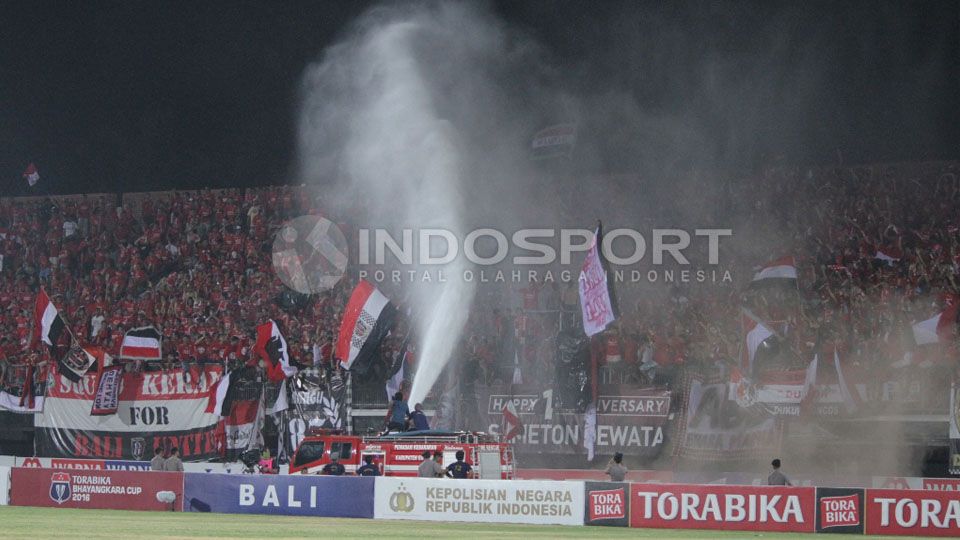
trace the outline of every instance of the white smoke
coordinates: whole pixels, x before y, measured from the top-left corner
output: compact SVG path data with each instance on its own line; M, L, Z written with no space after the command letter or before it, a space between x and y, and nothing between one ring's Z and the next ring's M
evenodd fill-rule
M471 161L464 126L483 124L472 120L483 115L481 108L469 104L470 99L484 96L483 64L503 50L502 35L495 25L464 4L378 8L366 14L348 38L326 52L321 62L310 67L306 76L300 128L301 173L306 182L333 184L344 199L341 207L359 207L359 214L350 218L367 226L396 226L444 229L463 239L468 192L465 171ZM457 346L475 294L475 285L462 279L450 279L444 283L413 283L410 297L420 338L417 371L409 401L413 403L424 399ZM449 276L461 276L467 264L460 255L442 269ZM431 243L432 255L442 255L447 248Z

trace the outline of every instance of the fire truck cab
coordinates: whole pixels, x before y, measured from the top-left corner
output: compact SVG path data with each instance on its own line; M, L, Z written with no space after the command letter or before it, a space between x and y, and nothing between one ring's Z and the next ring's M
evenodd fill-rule
M289 467L289 474L318 474L326 464L331 463L331 457L336 455L348 474L353 474L363 462L365 456L372 456L382 475L416 477L423 451L442 452L444 467L456 461L455 455L457 451L464 450L465 461L471 465L477 478L490 479L511 479L514 474L514 458L511 444L500 442L496 436L483 433L451 432L431 430L406 432L368 437L348 435L333 431L310 435L304 438L296 450Z

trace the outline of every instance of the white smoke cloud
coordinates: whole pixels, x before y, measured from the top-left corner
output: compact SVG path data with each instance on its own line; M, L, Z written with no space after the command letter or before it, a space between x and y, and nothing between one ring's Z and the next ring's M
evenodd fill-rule
M379 8L365 15L347 40L327 51L322 61L310 68L306 77L300 132L301 173L307 182L335 183L346 204L358 203L360 214L352 218L369 226L412 226L420 229L443 228L462 237L466 221L468 199L466 170L476 157L469 154L470 134L463 132L470 116L482 114L478 107L469 106L465 101L484 97L489 88L478 81L476 71L483 70L488 58L503 49L501 30L467 5L446 4L437 6ZM409 401L418 402L427 394L458 343L475 294L475 284L453 278L445 283L413 283L410 298L419 325L418 370ZM466 262L459 256L443 268L448 275L462 275Z

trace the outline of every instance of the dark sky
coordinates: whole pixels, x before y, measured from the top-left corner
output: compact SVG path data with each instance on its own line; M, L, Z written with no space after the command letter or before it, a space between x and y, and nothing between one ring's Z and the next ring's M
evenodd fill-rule
M33 160L41 171L43 191L62 193L275 184L295 179L295 115L302 72L370 4L356 1L48 2L6 0L0 8L0 195L26 193L20 172ZM839 148L849 162L960 157L960 40L957 2L734 2L500 2L490 3L493 12L541 42L554 59L565 85L576 94L600 93L611 87L631 93L641 108L654 114L696 117L698 127L720 141L713 166L750 167L774 154L805 163L832 159Z

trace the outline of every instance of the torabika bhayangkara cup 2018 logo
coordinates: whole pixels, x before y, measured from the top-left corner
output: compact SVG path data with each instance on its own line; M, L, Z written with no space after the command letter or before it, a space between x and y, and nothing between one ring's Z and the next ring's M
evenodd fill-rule
M276 234L272 248L272 264L275 273L286 286L302 294L312 294L325 291L336 285L345 273L348 261L348 246L344 235L339 226L320 216L301 216L286 222Z
M68 472L57 472L52 475L49 493L51 499L60 505L70 499L72 490L71 489L71 478Z
M390 508L395 512L401 512L408 513L413 511L415 507L415 502L412 494L408 492L403 484L401 483L397 491L392 494L389 501Z

